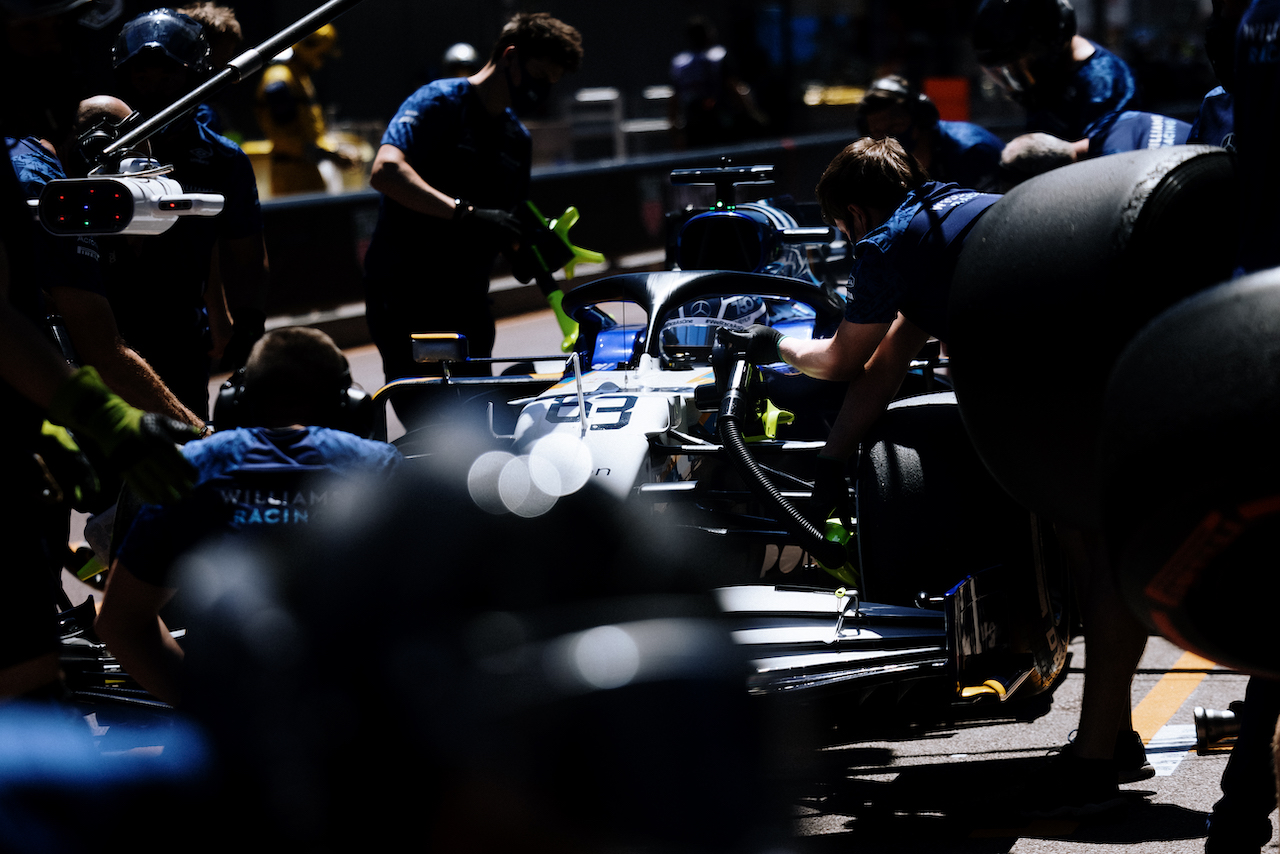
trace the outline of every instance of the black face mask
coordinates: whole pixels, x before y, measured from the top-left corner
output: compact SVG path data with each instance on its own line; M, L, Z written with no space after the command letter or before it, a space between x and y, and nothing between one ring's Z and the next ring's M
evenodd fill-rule
M511 79L510 66L506 70L506 75L512 107L517 114L527 114L545 105L548 101L552 84L550 80L535 78L530 74L526 65L522 62L520 66L522 83L518 86L513 84Z

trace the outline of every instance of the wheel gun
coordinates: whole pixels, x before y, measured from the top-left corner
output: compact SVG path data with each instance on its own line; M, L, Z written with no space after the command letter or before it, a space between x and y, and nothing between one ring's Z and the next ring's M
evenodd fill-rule
M552 308L564 338L560 346L564 353L573 349L578 333L578 323L566 315L562 307L564 292L557 284L552 274L563 268L566 278L572 278L576 264L580 261L603 263L605 259L602 254L573 245L568 238L568 230L578 221L579 213L575 207L569 206L558 218L548 221L531 200L518 206L515 214L523 226L523 238L519 248L510 258L513 275L523 284L534 279Z

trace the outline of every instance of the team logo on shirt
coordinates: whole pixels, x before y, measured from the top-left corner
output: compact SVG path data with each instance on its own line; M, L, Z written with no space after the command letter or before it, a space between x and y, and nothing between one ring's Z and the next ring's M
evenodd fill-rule
M969 192L948 196L935 203L931 208L934 212L941 212L970 201L980 195L975 192Z
M258 490L229 488L219 490L223 504L236 505L232 517L233 523L238 526L308 524L310 510L327 505L329 498L328 491L302 490Z

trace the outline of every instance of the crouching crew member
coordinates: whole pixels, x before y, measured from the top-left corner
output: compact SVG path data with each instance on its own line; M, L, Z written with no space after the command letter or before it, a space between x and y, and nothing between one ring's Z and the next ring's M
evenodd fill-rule
M243 387L228 390L236 398L225 407L241 425L184 446L184 454L198 471L196 487L188 499L172 507L144 506L136 515L113 564L96 625L97 632L128 673L156 697L175 705L180 702L182 649L171 636L159 612L177 592L170 572L178 557L216 536L274 536L322 521L325 509L337 502L336 491L356 477L390 478L403 459L390 444L366 439L339 427L359 430L360 410L372 402L352 386L347 360L327 335L315 329L290 327L270 331L255 344L243 373Z

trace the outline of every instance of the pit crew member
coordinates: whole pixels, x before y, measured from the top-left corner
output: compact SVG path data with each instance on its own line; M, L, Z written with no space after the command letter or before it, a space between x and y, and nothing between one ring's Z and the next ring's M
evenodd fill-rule
M9 568L0 602L0 697L56 700L64 694L58 658L59 637L56 616L58 578L48 572L50 547L43 515L45 501L95 486L90 471L75 479L52 476L44 437L46 420L71 428L79 439L97 445L109 469L121 471L137 491L153 500L173 500L190 487L192 472L173 445L195 432L129 406L107 389L93 368L73 369L48 336L40 288L45 272L34 248L36 227L14 172L7 145L0 145L0 401L6 416L0 420L0 479L6 489L6 512L0 515L0 536L5 543ZM28 72L20 79L24 93L60 119L49 126L66 128L75 109L75 87L60 77L71 57L67 31L74 29L85 1L5 2L0 2L0 34L7 55L25 56ZM11 95L19 78L13 78L4 91ZM74 444L58 444L73 457ZM10 129L0 115L0 132Z
M858 132L878 140L890 135L897 139L934 180L953 183L984 192L996 192L999 188L1000 156L1005 144L993 132L971 122L941 121L938 109L930 98L901 77L893 75L874 80L858 106Z
M69 338L80 363L95 366L109 387L131 404L145 410L159 412L200 429L206 422L181 403L142 356L119 334L115 316L106 297L96 240L91 237L56 237L38 228L35 241L50 256L60 256L66 262L44 266L50 275L43 285L52 309L64 321ZM37 198L48 182L66 177L62 161L76 162L76 158L62 156L72 142L68 140L55 152L50 150L49 143L28 138L10 144L10 156L27 199ZM89 127L105 116L122 118L130 113L127 106L111 96L96 96L80 103L72 129L74 134Z
M519 243L521 229L512 211L528 198L531 164L531 137L517 116L547 102L551 86L579 67L583 53L578 30L544 13L516 15L504 26L484 67L470 77L441 79L423 86L405 100L387 128L373 165L369 183L382 194L378 220L365 259L366 317L388 381L429 373L411 359L412 332L460 332L467 337L471 355L488 356L492 351L496 329L488 303L489 274L497 254Z
M218 193L225 198L223 211L215 217L184 217L162 234L134 239L112 237L100 241L106 263L108 295L120 323L121 331L189 408L203 417L208 414L208 379L215 358L222 354L224 371L242 364L250 346L261 335L265 322L267 259L256 182L248 156L233 142L216 134L189 114L178 118L149 139L154 159L174 167L172 174L186 192ZM146 116L154 115L199 83L208 68L208 45L199 23L170 9L159 9L135 17L122 27L113 49L112 60L122 100ZM213 335L228 311L234 324L229 342ZM226 299L218 299L220 292L210 281L222 281Z
M889 405L912 361L931 336L947 342L947 305L957 258L974 224L1000 197L928 181L916 161L894 140L873 141L863 138L844 149L825 170L816 190L825 218L838 227L854 247L855 257L845 318L831 339L799 340L759 324L742 333L722 333L732 346L743 348L753 363L772 363L780 359L813 377L849 381L847 395L819 459L813 490L813 509L825 520L833 506L842 520L850 517L845 469L864 433ZM1120 803L1118 784L1154 775L1138 734L1132 729L1129 689L1147 634L1110 585L1105 563L1091 559L1085 550L1092 544L1087 534L1055 526L1074 559L1090 650L1096 650L1088 673L1077 739L1058 757L1059 766L1038 791L1043 802L1028 806L1036 814L1078 814Z
M1221 16L1222 35L1213 68L1234 102L1229 119L1234 121L1233 141L1240 175L1250 177L1241 183L1241 242L1237 257L1237 275L1280 265L1280 252L1276 248L1277 216L1271 208L1280 179L1272 149L1277 127L1276 109L1280 98L1280 1L1255 0L1242 10L1240 2L1215 3L1215 13ZM1277 806L1277 769L1280 765L1280 743L1275 740L1280 727L1280 683L1254 674L1247 684L1243 708L1239 713L1240 731L1220 783L1222 796L1214 805L1207 823L1206 854L1230 854L1259 852L1272 840L1271 814ZM1228 34L1235 32L1231 53L1227 51ZM1238 28L1231 27L1232 16L1238 16ZM1212 48L1216 39L1210 38L1206 47Z
M1138 87L1132 71L1120 57L1077 33L1075 12L1068 0L983 0L975 15L971 38L980 64L1002 89L1026 109L1026 132L1043 131L1068 140L1084 138L1088 127L1109 115L1138 108Z
M189 498L171 507L145 506L136 514L114 562L95 626L98 634L132 677L158 698L176 706L182 698L181 662L184 654L164 625L160 610L177 592L170 572L177 557L218 535L276 536L313 525L340 488L341 479L365 475L376 478L393 476L403 457L388 443L368 440L328 425L341 423L340 399L351 385L348 362L330 338L320 330L304 327L284 327L267 332L254 346L244 372L242 420L257 425L221 431L184 447L183 454L198 471L196 486ZM261 487L261 474L284 487L269 489ZM289 479L293 475L316 476L316 480Z

